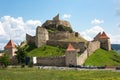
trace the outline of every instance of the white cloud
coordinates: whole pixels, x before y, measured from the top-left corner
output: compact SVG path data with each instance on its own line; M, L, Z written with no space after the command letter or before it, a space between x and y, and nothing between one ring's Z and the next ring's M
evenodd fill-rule
M103 20L95 19L91 21L91 24L98 25L104 23L104 21Z
M81 33L81 34L85 39L90 41L93 40L93 36L94 37L100 32L104 31L105 30L101 27L99 26L95 26L82 32Z
M0 23L0 35L5 35L5 32L2 26L1 21Z
M69 14L64 14L63 17L63 19L66 19L71 18L71 15Z
M85 39L89 41L93 40L93 39L99 32L103 32L105 30L101 27L99 26L95 26L82 32L81 33L81 34ZM106 33L110 38L111 43L114 44L120 44L120 35L119 34L115 34L111 33L113 34L107 33Z
M114 34L108 34L110 37L111 43L114 44L120 44L120 35L116 34L112 35Z
M9 16L4 16L0 18L0 49L4 47L2 46L6 46L5 45L10 38L12 39L17 43L21 42L21 41L25 40L25 34L27 33L33 35L35 34L35 31L36 27L41 25L41 22L38 20L28 20L25 22L22 17L18 17L16 18Z

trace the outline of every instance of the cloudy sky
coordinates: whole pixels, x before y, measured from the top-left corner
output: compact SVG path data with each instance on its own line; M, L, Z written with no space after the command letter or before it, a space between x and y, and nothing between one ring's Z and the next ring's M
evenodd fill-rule
M104 31L106 32L109 37L110 35L111 40L111 44L112 43L120 44L120 0L0 0L0 49L4 49L3 48L8 41L10 39L11 39L17 44L24 40L25 40L25 34L28 33L32 35L35 35L35 30L37 26L39 26L47 20L52 18L59 13L60 15L60 19L64 20L68 20L71 24L74 31L78 31L85 39L90 40L98 33Z

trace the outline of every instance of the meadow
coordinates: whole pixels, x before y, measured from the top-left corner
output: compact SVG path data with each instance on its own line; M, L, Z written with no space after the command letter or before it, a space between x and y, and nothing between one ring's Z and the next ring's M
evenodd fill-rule
M0 69L0 80L120 80L120 71L104 70L60 70L46 69L30 68L7 68L5 69Z

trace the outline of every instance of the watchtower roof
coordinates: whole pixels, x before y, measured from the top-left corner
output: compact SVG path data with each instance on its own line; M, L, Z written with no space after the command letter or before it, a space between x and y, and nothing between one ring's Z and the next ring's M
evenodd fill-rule
M101 32L99 32L94 38L94 39L98 39L101 35Z
M66 51L75 51L76 50L72 45L70 42Z
M109 39L109 38L104 31L99 38L102 39Z
M9 41L5 47L6 48L15 48L15 45L13 41L11 40L9 40Z

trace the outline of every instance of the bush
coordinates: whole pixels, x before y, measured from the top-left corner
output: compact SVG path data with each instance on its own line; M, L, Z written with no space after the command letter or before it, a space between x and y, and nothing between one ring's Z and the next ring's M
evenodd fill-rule
M0 59L0 63L3 68L6 68L10 63L10 59L8 55L6 54L4 54Z

